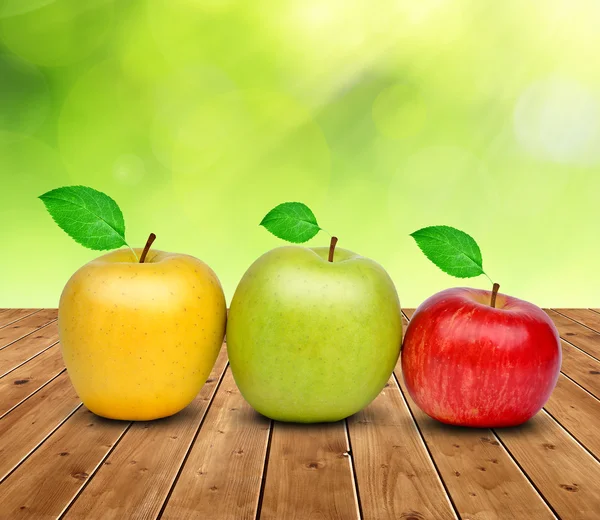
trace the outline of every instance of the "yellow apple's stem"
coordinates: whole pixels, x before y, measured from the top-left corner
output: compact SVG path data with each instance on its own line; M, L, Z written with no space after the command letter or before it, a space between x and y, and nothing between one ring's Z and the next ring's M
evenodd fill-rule
M329 252L328 260L329 262L333 262L334 254L336 245L338 241L338 238L334 236L331 237Z
M156 235L152 232L149 236L147 241L140 258L139 263L144 263L145 259L150 248L152 244L156 238Z
M497 283L494 283L493 286L491 298L491 307L494 308L495 308L497 294L500 287L501 286Z

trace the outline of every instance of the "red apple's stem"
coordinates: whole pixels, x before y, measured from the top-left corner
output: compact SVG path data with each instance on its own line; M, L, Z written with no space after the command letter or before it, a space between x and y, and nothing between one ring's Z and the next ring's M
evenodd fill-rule
M329 262L333 262L334 254L336 245L338 241L338 238L334 236L331 237L329 252L328 260Z
M497 283L494 283L493 286L491 300L491 307L494 308L495 308L497 294L500 287L501 286Z
M149 236L147 241L140 258L139 263L144 263L145 259L150 248L156 238L156 235L152 232Z

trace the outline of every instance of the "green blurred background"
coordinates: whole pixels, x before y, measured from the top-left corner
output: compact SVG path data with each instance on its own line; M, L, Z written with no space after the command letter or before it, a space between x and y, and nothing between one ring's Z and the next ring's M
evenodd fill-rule
M469 232L481 246L486 271L506 293L546 306L600 306L598 226L600 219L600 71L598 65L600 3L596 0L496 1L466 0L137 0L0 0L0 306L56 306L64 283L78 267L100 254L77 245L52 222L37 195L61 185L85 184L112 195L124 212L129 243L140 248L151 230L158 235L156 248L193 254L207 262L219 275L229 301L243 272L261 253L283 244L257 224L268 210L282 201L303 201L313 209L321 225L340 238L339 245L378 260L395 279L403 306L415 306L436 291L455 285L489 286L487 279L455 280L438 270L421 253L408 233L426 225L449 224ZM310 245L326 245L329 237L321 232Z

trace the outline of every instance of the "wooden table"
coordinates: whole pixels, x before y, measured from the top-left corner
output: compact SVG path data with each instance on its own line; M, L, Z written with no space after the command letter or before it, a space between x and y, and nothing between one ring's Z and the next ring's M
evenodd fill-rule
M82 406L70 383L60 355L55 309L2 309L0 313L0 518L171 519L358 519L547 519L600 519L600 309L548 309L562 336L563 364L557 387L543 411L522 427L495 430L450 428L430 419L415 406L405 390L399 366L386 387L368 408L344 421L326 425L301 426L272 422L258 415L242 400L227 366L226 349L222 350L210 377L193 403L173 418L144 423L112 421L96 417Z

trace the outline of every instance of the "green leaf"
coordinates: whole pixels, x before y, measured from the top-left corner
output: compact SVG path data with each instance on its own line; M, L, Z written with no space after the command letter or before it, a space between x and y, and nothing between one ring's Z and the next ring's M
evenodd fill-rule
M424 254L437 266L446 273L459 278L468 278L485 274L482 265L482 256L479 247L473 238L464 232L449 226L432 226L418 230L411 234Z
M77 242L88 248L96 250L106 250L113 249L126 245L124 219L120 209L114 200L104 193L85 186L68 186L52 190L40 196L51 216L58 225L62 229Z
M313 213L305 204L297 202L287 202L279 205L272 209L263 219L260 224L277 237L293 243L303 243L314 237L321 230Z

